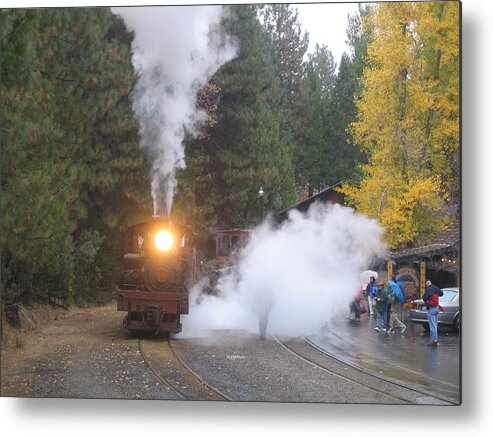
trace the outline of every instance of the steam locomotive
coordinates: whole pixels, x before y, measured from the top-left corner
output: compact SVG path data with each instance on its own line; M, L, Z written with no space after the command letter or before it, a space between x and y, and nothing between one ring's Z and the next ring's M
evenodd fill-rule
M193 244L193 232L191 228L168 220L159 218L130 226L124 234L123 272L116 292L117 310L127 312L123 322L125 329L136 332L149 332L157 334L181 332L182 328L180 316L189 312L189 289L195 280L196 270L196 253Z

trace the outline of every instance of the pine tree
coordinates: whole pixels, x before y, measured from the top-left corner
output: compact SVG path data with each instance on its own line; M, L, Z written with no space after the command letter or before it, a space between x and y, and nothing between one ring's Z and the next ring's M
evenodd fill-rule
M130 61L129 38L108 8L53 8L34 10L1 10L2 100L2 209L3 213L2 284L3 289L19 289L25 300L58 297L69 303L82 299L92 299L96 296L83 296L82 292L92 293L100 287L110 295L112 287L107 286L116 273L109 267L118 256L112 245L120 239L110 234L134 219L146 200L142 195L143 179L148 173L138 146L136 125L127 97L134 79ZM81 291L81 270L77 264L81 253L88 267L84 277L93 285Z
M211 81L219 91L217 97L217 121L208 126L202 137L189 143L186 148L187 168L180 176L180 185L175 203L175 210L187 210L204 234L212 227L241 227L250 226L258 222L260 211L258 192L261 185L266 193L265 208L275 211L293 202L295 192L290 153L280 140L280 125L277 116L279 84L272 56L273 52L268 36L257 19L255 7L243 5L231 7L231 17L225 24L228 31L237 41L239 48L238 56L219 70Z
M300 126L297 131L296 136L297 147L295 151L296 172L298 184L308 189L310 195L326 187L329 183L332 161L330 155L332 147L328 125L328 113L330 96L335 80L335 65L331 53L326 46L321 47L317 45L314 53L309 55L308 60L304 66L304 74L300 89L300 96L297 106L297 118Z
M303 147L299 142L305 128L303 120L298 116L305 110L302 83L304 75L304 58L308 48L309 36L307 32L303 32L298 17L297 9L288 4L269 4L259 8L262 18L263 26L267 31L272 42L274 61L279 83L277 90L278 108L277 118L280 122L280 129L281 141L287 148L296 164ZM299 188L305 182L299 178L300 169L295 169L296 181Z
M53 28L44 25L42 11L20 10L2 10L2 102L2 200L3 268L2 283L10 282L20 288L21 298L27 300L34 293L46 295L45 287L59 288L53 292L64 293L71 300L73 282L70 261L60 262L59 255L69 252L72 244L71 235L75 227L70 218L70 210L77 199L73 184L76 174L72 170L63 145L63 132L53 112L56 105L55 96L55 85L65 79L55 72L51 81L47 71L45 58L51 59L55 53L51 50L45 50L44 44L53 34ZM55 279L56 284L42 280L47 278ZM33 289L34 278L37 279L37 290Z
M308 48L309 40L308 32L302 32L301 25L298 19L298 12L288 4L268 4L262 10L264 26L268 31L271 36L275 52L275 58L280 84L280 103L282 108L289 116L290 108L294 108L297 96L299 92L299 87L303 74L304 57Z
M334 183L343 181L357 183L361 178L360 164L366 162L367 158L360 144L356 143L349 131L349 126L356 121L357 112L356 101L362 92L361 80L364 70L368 65L367 50L372 34L370 26L362 27L362 22L369 13L369 7L360 5L357 13L349 17L349 22L347 28L347 41L352 53L342 53L339 68L329 103L328 126L333 147L332 156L333 171L332 178Z

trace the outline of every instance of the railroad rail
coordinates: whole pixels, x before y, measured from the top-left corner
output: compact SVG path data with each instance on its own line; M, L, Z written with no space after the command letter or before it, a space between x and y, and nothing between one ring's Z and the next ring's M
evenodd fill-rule
M183 367L187 371L196 378L198 382L202 384L208 389L213 392L223 400L230 401L234 400L228 396L215 387L190 368L179 356L173 348L170 340L168 337L168 344L173 355L180 363Z
M303 338L303 344L309 347L320 355L323 359L311 359L305 354L295 351L296 346L290 345L289 342L281 340L275 336L273 336L274 341L287 351L307 363L330 375L335 376L378 393L390 396L401 402L408 404L428 404L453 405L457 403L452 400L418 388L412 387L389 378L374 373L356 366L348 362L343 361L314 344L308 338ZM369 379L374 381L374 378L380 381L379 387L364 381ZM299 347L301 343L293 343Z
M139 351L145 363L156 379L162 383L178 395L181 400L214 400L231 401L232 399L213 386L188 366L178 355L172 346L171 339L167 335L167 341L158 343L160 347L166 347L166 350L173 359L172 364L182 377L187 378L191 378L196 381L195 389L184 390L178 383L172 382L170 377L163 376L163 372L158 369L153 363L145 349L145 342L142 338L138 340Z
M386 381L392 381L395 385L400 385L406 388L410 388L428 395L445 400L454 404L458 403L457 400L452 398L429 391L423 388L408 384L401 381L386 377L381 377L383 376L363 367L358 366L348 360L346 360L342 357L331 353L325 349L318 346L309 339L305 337L303 339L310 345L324 354L347 365L351 366L358 369L363 372ZM460 388L455 384L446 381L434 375L434 380L442 386L457 392ZM400 369L408 373L418 376L423 374L416 371L394 363L393 367ZM344 342L345 339L332 330L326 330L333 336Z

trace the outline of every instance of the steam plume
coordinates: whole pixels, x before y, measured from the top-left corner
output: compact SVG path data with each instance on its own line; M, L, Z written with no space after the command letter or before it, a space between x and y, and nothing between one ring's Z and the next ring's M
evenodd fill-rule
M176 170L185 168L183 140L186 132L195 134L204 116L196 108L196 92L198 87L206 83L222 64L232 59L235 55L235 50L229 39L219 31L223 10L223 6L166 6L164 7L126 7L112 8L112 12L122 17L127 28L134 33L132 63L138 75L138 81L132 94L132 99L134 111L140 122L141 147L148 153L152 163L151 176L151 187L154 204L154 214L169 216L176 186Z
M262 311L262 304L271 307L267 331L274 334L295 336L316 333L333 319L349 313L348 307L350 302L359 289L361 272L367 269L373 260L385 255L386 248L383 242L383 230L375 221L354 213L352 209L335 205L314 204L305 216L297 211L291 212L288 220L277 230L266 222L253 232L249 243L241 254L238 269L220 278L219 285L220 296L202 296L190 310L190 314L183 322L184 330L181 335L187 336L198 335L208 329L244 329L258 333L258 313ZM200 292L200 286L194 290L196 297Z

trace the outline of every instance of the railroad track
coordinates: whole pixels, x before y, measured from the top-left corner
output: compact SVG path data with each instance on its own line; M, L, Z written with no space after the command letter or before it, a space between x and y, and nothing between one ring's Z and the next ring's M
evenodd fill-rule
M283 340L273 336L273 340L288 353L333 377L336 377L371 391L395 400L395 404L423 404L454 405L458 404L456 400L383 376L344 361L316 345L306 338L301 341ZM187 365L174 350L172 340L168 337L166 341L155 339L139 339L139 350L148 368L159 381L175 393L180 400L234 400L211 384Z
M362 367L358 367L346 361L339 356L334 355L330 353L324 349L318 346L305 337L304 340L305 341L315 348L321 350L319 351L348 365L352 365L353 367L357 367L360 371L366 372L375 376L380 377L381 376ZM434 378L436 382L440 383L441 385L453 390L457 390L460 388L456 385L443 380L435 376ZM421 375L421 373L403 366L397 364L393 364L394 367L405 371L411 374L417 375ZM335 332L327 330L330 334L342 341L345 342L346 340ZM432 392L426 392L430 395L434 395ZM399 381L392 380L397 383L399 383ZM388 381L393 379L387 378ZM410 386L403 384L407 387Z
M333 376L338 377L376 392L382 394L396 398L396 403L403 404L428 404L453 405L458 403L454 400L414 387L405 384L377 374L345 362L314 344L306 338L302 338L303 342L291 342L283 341L273 335L273 339L283 348L290 353L307 363Z
M214 387L198 374L189 367L178 355L173 348L171 340L168 335L166 342L160 341L156 339L148 340L138 339L139 351L146 365L156 378L163 384L177 394L181 400L198 400L231 401L232 399Z

